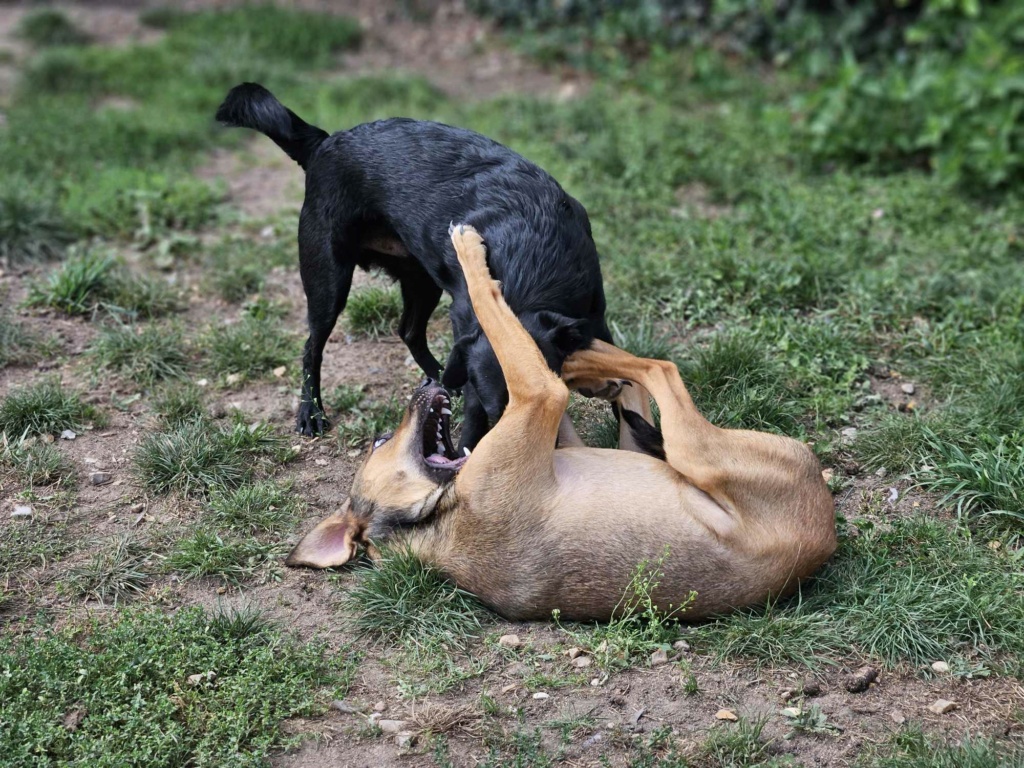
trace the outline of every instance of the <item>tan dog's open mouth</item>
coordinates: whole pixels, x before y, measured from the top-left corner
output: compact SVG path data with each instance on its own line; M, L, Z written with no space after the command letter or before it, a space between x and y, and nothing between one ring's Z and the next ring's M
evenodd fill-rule
M452 412L449 396L443 388L438 387L433 391L426 393L429 397L429 405L424 416L422 428L422 457L429 469L457 472L467 460L468 456L459 456L452 442L450 433Z

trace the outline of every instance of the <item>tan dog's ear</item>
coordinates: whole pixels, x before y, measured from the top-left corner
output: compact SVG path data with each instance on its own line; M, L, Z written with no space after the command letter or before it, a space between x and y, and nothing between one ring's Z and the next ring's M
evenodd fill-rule
M341 566L356 555L357 549L356 539L363 531L363 524L351 513L351 501L347 499L341 510L322 521L301 539L285 560L287 566L302 566L321 569Z

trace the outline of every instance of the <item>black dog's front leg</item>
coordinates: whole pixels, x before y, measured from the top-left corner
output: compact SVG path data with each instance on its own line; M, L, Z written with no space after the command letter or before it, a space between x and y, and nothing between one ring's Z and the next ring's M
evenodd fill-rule
M440 379L440 363L431 352L427 344L426 329L431 315L438 304L442 295L442 289L434 283L426 271L420 268L403 274L400 279L400 286L403 302L403 312L399 326L399 334L405 343L413 358L427 377L436 380Z
M489 430L490 426L488 414L480 397L471 383L467 382L464 386L463 391L464 400L462 425L458 450L463 454L466 448L472 450Z

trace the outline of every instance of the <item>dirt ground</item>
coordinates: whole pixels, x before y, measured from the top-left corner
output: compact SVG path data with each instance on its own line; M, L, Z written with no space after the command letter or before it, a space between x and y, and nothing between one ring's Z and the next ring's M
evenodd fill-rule
M483 693L496 701L508 730L516 727L515 711L521 708L523 729L543 728L544 742L554 750L560 737L550 721L588 715L594 724L575 732L562 762L570 766L626 765L629 743L667 725L687 741L701 742L710 728L729 728L714 716L723 707L748 718L767 717L766 736L776 740L777 750L808 766L846 766L869 746L887 741L905 719L949 735L971 733L1005 734L1024 701L1024 689L1012 679L924 679L913 670L885 674L865 693L849 693L841 682L862 660L816 670L758 667L741 663L714 664L708 654L685 653L700 690L688 696L678 664L632 669L602 681L576 671L562 652L568 640L558 629L542 624L514 625L498 621L486 629L489 635L517 634L531 653L518 658L489 645L476 653L485 663L483 673L444 695L429 695L414 705L475 706ZM96 331L87 319L71 319L52 312L18 309L16 314L32 330L57 340L66 363L0 369L0 395L45 373L60 373L65 383L83 389L110 414L110 424L59 444L79 472L78 498L70 510L44 512L54 521L65 519L75 540L90 541L129 531L168 532L199 514L190 504L150 498L131 481L129 456L151 425L146 406L116 381L92 381L83 353ZM411 17L391 0L305 0L294 4L350 14L361 20L367 32L362 49L344 57L345 73L408 71L426 75L446 92L480 98L517 91L569 99L587 87L587 79L571 72L546 72L497 42L492 27L466 13L460 3L424 4ZM354 576L346 571L334 584L322 573L281 569L269 583L225 591L218 583L164 578L147 596L172 610L185 605L257 605L304 637L322 636L337 650L356 640L339 606L341 588ZM197 171L202 178L222 181L244 222L293 221L301 203L302 173L268 142L256 137L242 151L215 151ZM331 710L319 718L289 723L289 731L315 735L299 749L273 760L280 767L436 766L426 743L400 749L389 735L368 735L364 716ZM341 383L364 384L370 396L407 395L419 374L399 340L352 340L339 325L327 348L323 374L326 389ZM300 454L278 477L292 479L309 508L297 532L336 509L345 498L358 461L330 435L320 439L293 438ZM55 588L64 573L87 557L88 547L22 575L23 597L6 607L0 622L30 612L48 612L59 621L96 607L74 602ZM270 377L233 388L209 390L208 405L226 410L237 407L291 435L296 395L292 387ZM415 707L396 690L388 649L369 645L347 700L368 707L382 701L385 717L403 719ZM139 2L61 6L86 30L110 45L151 39L158 34L138 24ZM808 683L813 675L822 692L811 700L840 732L783 739L790 728L780 711L786 705L783 692ZM900 492L890 512L904 515L927 501L907 492L902 478L870 478L839 493L837 501L848 520L857 517L862 494ZM236 313L230 305L198 293L198 275L185 268L167 274L194 297L180 321L195 328ZM304 324L304 303L297 268L275 271L267 291L290 308L284 324L300 335ZM487 756L483 735L471 722L449 733L450 758L455 765L473 765ZM0 275L0 289L12 307L19 307L35 269L8 269ZM578 684L545 690L549 697L536 700L525 680L538 671L557 677L577 676ZM21 51L9 34L26 6L0 4L0 40L7 49ZM0 488L0 526L16 525L9 517L17 487ZM926 708L939 697L958 702L957 710L936 716ZM90 486L88 473L104 469L115 477L109 485ZM889 398L904 397L899 389L880 380L876 391ZM11 67L0 67L0 92L11 88ZM215 0L186 0L184 7L215 5ZM444 317L434 318L434 334L444 333ZM282 224L280 237L293 237Z

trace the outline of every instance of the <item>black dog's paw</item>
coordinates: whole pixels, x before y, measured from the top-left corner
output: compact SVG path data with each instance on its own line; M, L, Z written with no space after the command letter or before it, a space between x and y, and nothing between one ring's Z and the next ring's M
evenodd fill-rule
M330 425L322 409L315 407L311 402L304 402L300 404L296 421L296 431L305 436L312 437L321 436L326 432Z
M582 387L577 390L584 397L601 399L608 401L615 401L620 396L624 386L631 386L631 382L624 380L608 380L604 386L596 390Z

